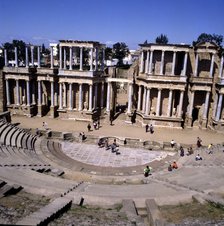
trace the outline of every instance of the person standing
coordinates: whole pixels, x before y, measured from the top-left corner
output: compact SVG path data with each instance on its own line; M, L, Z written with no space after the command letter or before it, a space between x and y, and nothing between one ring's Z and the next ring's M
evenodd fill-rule
M146 130L146 134L148 132L149 126L150 125L146 124L145 128Z
M91 130L91 126L89 122L87 126L88 132L92 131Z

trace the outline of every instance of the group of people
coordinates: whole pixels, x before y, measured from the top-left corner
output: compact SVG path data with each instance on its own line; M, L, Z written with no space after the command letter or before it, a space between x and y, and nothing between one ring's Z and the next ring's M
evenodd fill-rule
M154 128L152 124L150 124L150 127L147 123L145 128L146 130L146 134L149 130L152 135L154 132Z
M178 166L175 160L173 163L168 166L168 171L172 171L174 169L178 169Z
M100 120L96 121L94 121L93 123L93 127L96 131L97 130L100 128ZM88 123L87 128L89 133L91 131L91 127L92 128L90 123Z
M104 146L106 151L107 150L111 149L112 152L118 154L116 155L120 154L119 150L119 146L116 141L116 140L115 138L112 144L109 144L108 138L100 138L98 142L98 147L103 148Z

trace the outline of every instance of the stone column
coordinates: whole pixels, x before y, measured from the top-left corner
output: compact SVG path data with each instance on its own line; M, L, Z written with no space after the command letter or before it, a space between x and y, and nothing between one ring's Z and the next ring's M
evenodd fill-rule
M98 48L95 48L95 71L99 70L98 69Z
M182 115L183 102L184 96L184 91L180 91L179 107L178 108L178 117L181 117Z
M132 84L129 84L128 100L128 108L127 113L131 113L132 107Z
M93 87L91 83L89 86L89 111L92 111L92 87Z
M63 96L64 94L63 99L63 108L66 108L67 106L67 102L66 104L67 100L66 102L67 98L67 94L66 85L67 84L63 83Z
M51 56L50 54L51 60L51 69L53 69L54 65L53 52L53 46L50 47L51 51Z
M80 83L79 86L79 106L78 110L81 111L83 110L83 90L82 83Z
M63 101L62 92L62 83L59 83L59 109L63 109L62 105Z
M83 47L80 47L80 69L78 70L82 71L83 69Z
M104 71L104 67L105 55L105 48L103 48L102 51L102 57L101 70Z
M141 56L141 60L140 69L140 73L143 73L144 69L144 51L142 51Z
M210 72L209 76L212 77L213 77L214 61L214 57L215 57L214 53L212 53L212 56L210 68Z
M59 59L60 63L59 61L60 64L59 69L62 69L62 46L59 46Z
M194 72L194 76L197 77L198 73L198 66L199 56L197 52L196 53L195 66Z
M69 110L72 110L73 108L73 102L72 89L72 83L69 83L69 102L70 100L69 105Z
M33 68L34 65L34 46L29 47L31 48L31 64Z
M17 47L15 47L15 67L18 67L18 60Z
M171 88L169 91L169 98L168 103L167 116L170 117L171 117L172 101L173 91Z
M219 77L222 78L223 76L223 65L224 57L223 56L221 57L220 66Z
M25 49L25 65L27 69L29 67L29 63L28 50L28 46L26 46Z
M66 61L66 48L64 46L64 69L67 69L67 65L65 64L67 64Z
M7 51L8 50L4 49L4 55L5 65L7 68L8 64Z
M26 93L27 97L27 106L30 106L30 81L26 81L26 91L27 95Z
M41 81L38 81L38 105L41 106L42 104L42 92Z
M149 74L152 74L152 70L153 56L153 49L150 53L150 57L149 68Z
M36 104L35 95L35 83L36 82L32 81L32 105L35 105Z
M93 71L93 48L91 48L90 51L90 71Z
M218 103L216 115L216 121L219 121L221 116L222 103L223 99L223 94L219 94L219 98Z
M161 100L161 89L158 89L157 103L156 112L156 116L160 116L160 112Z
M96 82L94 85L95 89L94 87L95 91L94 89L94 109L98 108L97 107L98 102L97 104L98 96L98 85Z
M147 88L146 102L146 108L145 115L149 115L151 102L150 101L150 88Z
M191 91L191 97L189 109L188 116L191 117L192 117L193 105L194 103L195 91Z
M101 108L105 107L104 106L104 84L102 81L101 86Z
M147 51L146 67L145 72L146 73L148 73L149 69L149 51Z
M213 107L213 111L212 118L215 119L216 115L217 108L218 100L218 94L216 91L215 96L215 98Z
M182 76L186 76L187 62L188 56L188 52L185 52L184 61L183 69L182 74Z
M110 103L111 89L111 84L109 81L107 84L107 98L106 111L109 112L110 110Z
M171 75L174 76L175 75L175 71L176 57L176 50L175 52L174 50L173 55L172 68Z
M40 57L40 46L38 46L37 49L37 56L38 60L37 58L38 62L38 68L40 68L40 60L41 62Z
M145 113L146 105L146 97L147 89L148 88L144 87L143 100L142 113Z
M206 96L204 107L203 115L203 119L207 119L208 110L209 102L210 93L211 92L207 91Z
M16 89L17 101L17 105L20 105L20 98L19 85L19 80L16 80Z
M160 71L160 75L163 75L164 65L164 61L165 51L162 51L161 60Z
M54 105L54 82L51 81L51 107L54 107L55 103Z
M139 85L138 97L138 101L137 110L140 111L141 109L141 101L142 91L142 87L143 86Z
M70 55L69 53L70 56L69 63L69 70L72 70L72 59L73 57L72 48L70 45L69 50Z
M6 81L6 95L7 101L7 105L8 107L11 103L10 99L9 86L9 80L8 79L4 80Z

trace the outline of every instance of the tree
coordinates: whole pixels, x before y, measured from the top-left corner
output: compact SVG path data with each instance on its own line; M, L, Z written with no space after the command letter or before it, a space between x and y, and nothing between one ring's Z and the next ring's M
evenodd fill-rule
M155 41L157 44L167 44L168 42L168 37L164 34L162 34L156 38Z
M111 60L112 58L112 48L108 47L106 47L105 50L105 60Z
M221 35L213 34L201 33L198 37L196 41L192 41L194 42L192 43L194 46L199 43L202 42L213 42L219 46L220 47L221 47L223 40L223 36Z
M118 59L118 65L123 65L123 58L129 53L129 49L127 45L125 43L121 42L122 43L118 42L114 44L112 50L112 57Z

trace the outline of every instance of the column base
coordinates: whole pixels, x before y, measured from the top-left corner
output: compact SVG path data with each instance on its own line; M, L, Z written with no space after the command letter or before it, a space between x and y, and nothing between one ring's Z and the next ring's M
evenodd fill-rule
M188 127L192 127L192 117L188 117L187 115L185 122L185 126Z
M203 128L207 128L208 122L208 120L206 119L202 119L202 122L201 127Z
M43 117L43 106L42 105L38 105L38 111L37 116L39 117Z
M54 118L58 116L58 111L57 113L58 106L51 106L50 109L50 118Z

